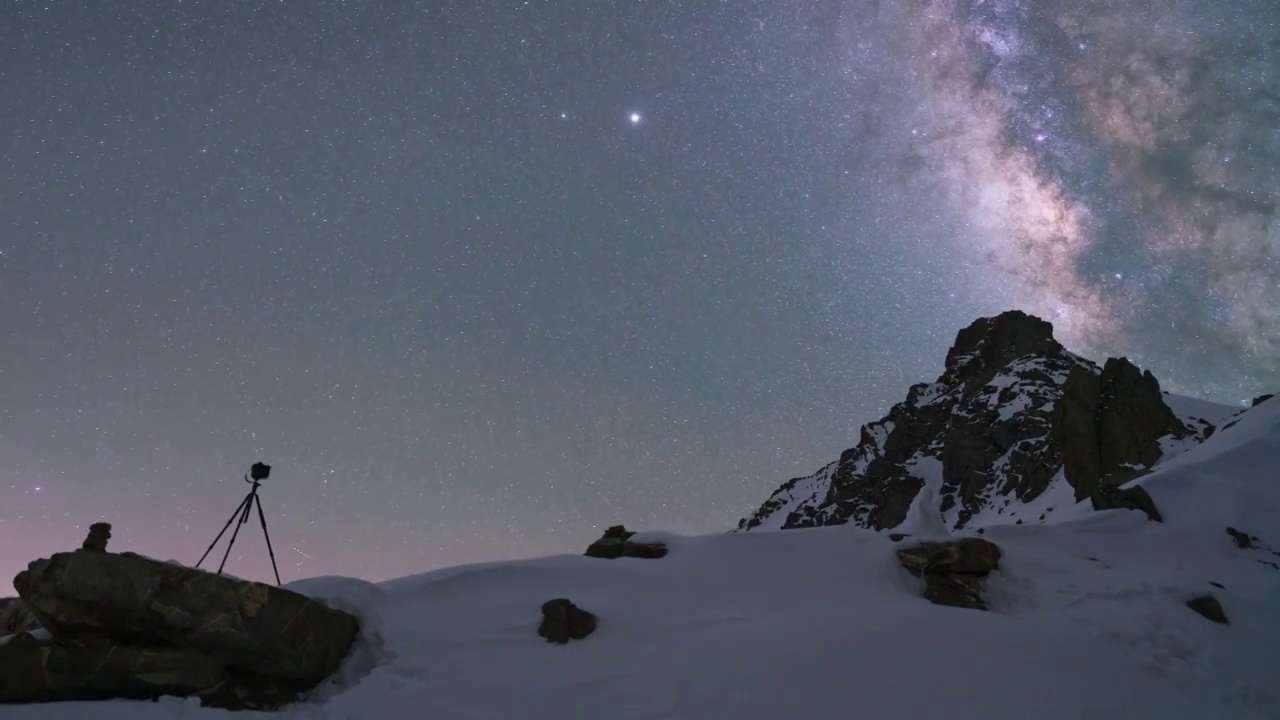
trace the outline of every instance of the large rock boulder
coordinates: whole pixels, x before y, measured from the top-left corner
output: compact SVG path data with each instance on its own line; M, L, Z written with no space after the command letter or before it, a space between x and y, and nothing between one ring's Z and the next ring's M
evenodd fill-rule
M1203 595L1186 601L1185 605L1203 617L1213 622L1224 625L1229 625L1230 623L1220 602L1214 597L1210 595Z
M1090 499L1093 509L1098 511L1115 509L1134 510L1142 512L1147 516L1150 521L1163 522L1162 517L1149 493L1143 488L1139 486L1124 488L1112 483L1104 483L1097 486L1090 495Z
M259 583L242 581L134 555L82 550L35 561L13 581L27 607L56 638L75 638L86 643L171 647L199 652L228 667L302 685L313 685L334 672L354 641L359 629L356 619L297 593Z
M1001 551L995 544L980 538L966 538L951 542L925 543L896 551L901 565L912 574L925 580L925 598L936 604L963 608L985 610L987 606L983 593L983 580L992 571L998 569Z
M538 629L538 634L549 642L565 645L569 640L582 640L595 631L597 623L596 617L591 613L576 606L569 599L559 598L548 601L541 606L543 618Z
M658 559L666 556L667 548L665 544L660 542L643 543L630 540L637 533L626 530L625 526L620 525L607 528L602 537L588 546L584 554L589 557L607 559L615 559L625 557L630 557L646 559Z
M18 703L120 699L151 699L164 695L192 695L217 687L225 680L222 664L198 652L173 648L114 646L108 645L84 647L34 639L29 635L21 635L0 646L0 703Z
M963 538L955 541L924 543L897 551L899 559L904 568L916 575L925 575L933 573L959 573L984 575L998 568L1002 554L999 547L992 542L979 538Z

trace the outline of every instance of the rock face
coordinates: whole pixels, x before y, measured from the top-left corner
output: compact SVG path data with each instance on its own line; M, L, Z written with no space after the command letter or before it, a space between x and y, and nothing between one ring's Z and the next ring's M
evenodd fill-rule
M196 652L171 648L144 648L113 645L82 647L32 639L27 635L0 646L0 698L9 703L119 699L148 699L164 695L192 695L216 686L223 681L224 668L211 658Z
M972 609L986 610L987 606L982 593L984 578L992 571L998 569L1001 551L995 544L980 538L967 538L945 543L925 543L909 548L902 549L897 552L900 563L912 574L925 580L926 586L924 596L935 604Z
M24 691L16 685L0 685L0 702L121 697L152 697L166 693L199 695L208 704L231 707L277 707L334 673L354 642L360 628L355 618L294 592L264 584L242 581L130 554L114 554L93 546L33 562L13 580L24 606L52 636L52 642L25 643L18 649L0 645L0 673L25 677L33 668L46 668L51 675Z
M1070 374L1063 389L1063 406L1055 428L1063 454L1064 475L1074 488L1077 501L1090 497L1103 481L1124 482L1151 467L1162 456L1161 437L1183 438L1190 433L1164 401L1158 381L1149 371L1143 372L1124 358L1107 360L1099 375L1078 368Z
M615 559L623 557L630 557L648 559L657 559L667 556L667 546L661 542L647 543L634 542L629 539L637 533L626 530L625 526L619 525L608 527L601 538L591 544L584 553L588 557L607 559Z
M879 531L900 526L921 490L928 485L940 500L939 508L949 529L967 528L980 515L984 522L1013 522L1017 507L1041 496L1051 485L1065 482L1078 501L1089 498L1103 485L1113 485L1134 478L1160 459L1171 440L1201 440L1214 430L1212 424L1197 418L1193 430L1166 405L1157 380L1122 358L1109 360L1101 367L1064 349L1054 338L1051 323L1014 311L979 320L959 332L947 356L944 371L935 382L911 386L904 401L891 408L887 416L862 428L858 444L813 475L789 480L753 513L739 522L737 530L798 528L849 523Z
M596 617L591 613L578 607L567 599L561 598L548 601L541 608L543 617L537 633L549 642L559 644L565 644L571 640L582 640L595 631L597 623Z

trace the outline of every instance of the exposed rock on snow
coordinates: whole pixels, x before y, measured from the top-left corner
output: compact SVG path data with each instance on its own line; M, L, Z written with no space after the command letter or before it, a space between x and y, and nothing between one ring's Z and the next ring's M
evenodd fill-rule
M625 526L620 525L607 528L602 537L590 545L584 554L589 557L608 559L615 559L623 557L654 559L665 557L668 551L665 543L657 542L635 542L630 539L637 533L626 530Z
M1251 407L1255 407L1264 402L1274 397L1274 394L1264 394L1253 399L1251 403Z
M1228 526L1226 530L1233 540L1238 549L1259 551L1253 554L1253 560L1276 569L1280 571L1280 564L1271 558L1280 558L1280 552L1267 545L1259 538L1247 532L1241 531L1233 527Z
M207 704L234 707L274 707L315 686L337 669L360 631L356 618L289 590L224 577L127 553L118 555L94 547L34 561L13 580L24 604L52 636L49 642L4 649L3 660L19 676L45 666L54 674L29 692L14 686L0 701L13 702L37 700L159 696L163 694L199 694Z
M897 528L907 521L914 501L926 488L938 497L937 513L949 529L1046 519L1057 504L1066 508L1092 496L1102 485L1113 486L1134 479L1161 461L1204 440L1216 429L1213 422L1197 415L1174 413L1154 376L1122 358L1109 360L1101 367L1064 349L1053 337L1051 323L1015 310L979 320L959 332L936 382L911 386L904 401L892 407L886 417L863 426L858 444L810 477L791 479L737 526L739 531L847 524L878 530ZM1215 420L1228 414L1213 403L1193 402L1188 406L1213 411ZM1114 499L1109 495L1101 499L1104 506Z
M1098 510L1124 509L1141 511L1152 521L1163 522L1163 518L1156 507L1152 498L1144 488L1137 486L1123 488L1117 485L1105 484L1095 489L1090 498L1093 509Z
M926 584L925 597L935 604L985 610L986 602L982 593L982 581L992 571L998 569L1001 551L995 544L981 538L966 538L944 543L926 543L896 551L903 567L913 574L924 579Z
M1240 531L1233 527L1227 527L1226 532L1230 535L1237 546L1242 549L1256 549L1261 547L1260 541L1257 537L1245 532Z
M595 631L597 623L595 615L574 605L570 600L563 598L546 601L541 608L543 618L538 629L538 635L555 644L567 644L570 639L582 640Z
M1230 624L1223 608L1218 600L1210 595L1205 595L1194 598L1186 602L1186 606L1210 621L1224 625Z

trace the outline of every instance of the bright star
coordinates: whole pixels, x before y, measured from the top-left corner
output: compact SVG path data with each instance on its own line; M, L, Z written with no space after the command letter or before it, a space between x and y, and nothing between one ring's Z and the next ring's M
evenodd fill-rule
M638 113L631 113L629 117L631 124L636 125L640 123L642 119L641 115Z

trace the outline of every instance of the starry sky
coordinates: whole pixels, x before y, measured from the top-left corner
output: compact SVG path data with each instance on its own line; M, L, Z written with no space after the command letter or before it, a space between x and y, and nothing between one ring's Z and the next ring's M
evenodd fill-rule
M580 551L608 524L704 533L728 529L782 481L830 462L915 382L935 378L954 333L977 317L1016 307L1052 320L1067 347L1095 358L1124 354L1156 372L1167 388L1234 403L1280 385L1280 10L1269 0L666 0L519 0L186 2L9 2L0 12L0 576L10 577L35 557L78 546L91 521L114 523L112 547L194 564L248 490L241 478L255 460L274 466L261 495L282 577L346 574L377 580L458 563ZM227 571L263 581L272 578L261 531L254 522L238 538Z

